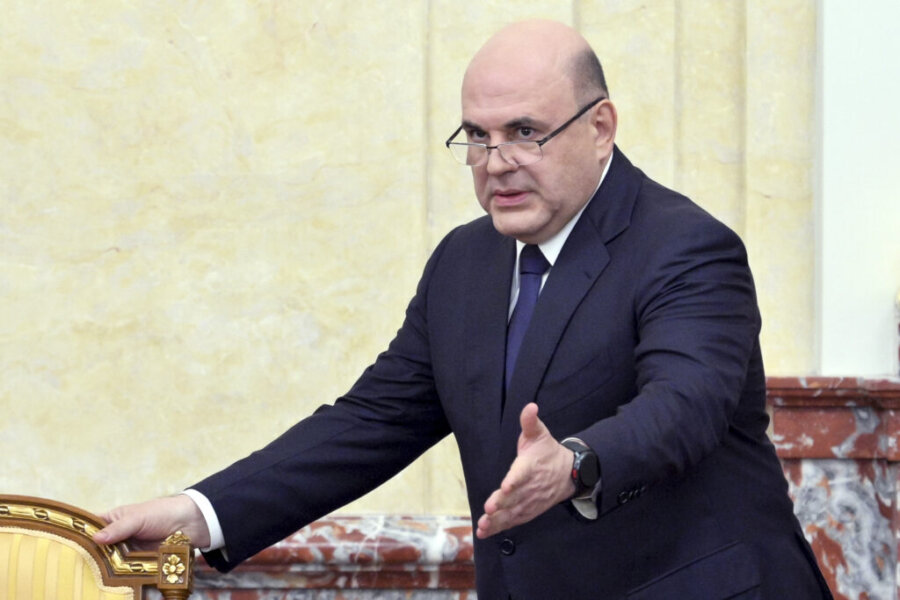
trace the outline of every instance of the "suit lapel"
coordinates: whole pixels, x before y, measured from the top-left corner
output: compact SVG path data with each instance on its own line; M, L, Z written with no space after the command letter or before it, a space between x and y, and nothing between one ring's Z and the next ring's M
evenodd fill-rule
M609 262L609 254L593 227L576 227L571 234L550 273L539 298L531 323L523 340L516 368L507 393L501 424L502 437L506 440L519 434L519 414L526 404L534 400L548 366L572 315Z
M495 233L482 245L469 248L473 255L467 264L476 265L466 283L466 298L465 337L467 341L466 370L467 395L473 399L474 410L485 435L495 439L498 435L503 390L506 332L512 274L515 262L515 240Z

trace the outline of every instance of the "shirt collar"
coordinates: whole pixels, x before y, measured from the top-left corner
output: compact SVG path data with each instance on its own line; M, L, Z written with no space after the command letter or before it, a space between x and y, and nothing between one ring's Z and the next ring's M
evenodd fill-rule
M549 239L539 245L540 250L549 263L551 267L554 265L569 235L576 224L596 193L606 176L610 167L613 157L612 152L602 173L599 181L594 191L589 199L576 215L572 217L560 231ZM518 258L525 243L517 240L516 245L517 251L516 272L518 272Z

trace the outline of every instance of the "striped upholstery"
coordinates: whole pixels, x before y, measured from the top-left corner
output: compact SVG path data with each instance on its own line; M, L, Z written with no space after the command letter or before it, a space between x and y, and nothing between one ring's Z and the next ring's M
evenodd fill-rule
M49 533L12 527L0 527L0 600L134 600L133 590L129 587L111 587L103 585L98 565L90 554L80 546L64 538Z

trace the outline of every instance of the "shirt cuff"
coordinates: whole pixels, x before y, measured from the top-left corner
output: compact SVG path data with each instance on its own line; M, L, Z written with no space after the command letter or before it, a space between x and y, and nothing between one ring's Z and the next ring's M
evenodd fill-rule
M208 552L224 548L225 544L224 535L220 524L214 509L211 503L205 495L193 489L187 489L180 493L189 497L198 507L206 523L210 537L210 543L208 547L200 549L203 552Z
M590 494L576 498L572 498L570 501L577 512L583 517L589 520L596 520L599 515L597 507L597 500L599 497L602 485L602 477L599 477L597 482ZM588 451L590 448L585 442L578 438L574 437L568 437L560 442L574 442L584 447Z

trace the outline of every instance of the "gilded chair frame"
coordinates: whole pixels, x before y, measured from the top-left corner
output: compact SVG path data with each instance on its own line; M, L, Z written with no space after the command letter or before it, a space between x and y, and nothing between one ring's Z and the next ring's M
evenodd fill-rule
M88 553L98 568L103 584L107 586L132 588L134 599L143 598L144 587L157 588L165 600L184 600L190 595L193 582L193 549L188 538L179 532L170 535L156 551L133 551L124 543L112 545L97 544L92 536L104 526L102 519L86 511L64 503L35 497L0 494L0 532L20 530L31 532L41 532L62 538L75 544Z

